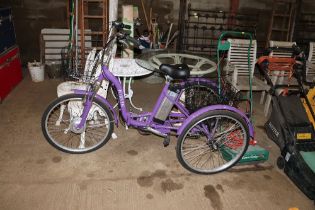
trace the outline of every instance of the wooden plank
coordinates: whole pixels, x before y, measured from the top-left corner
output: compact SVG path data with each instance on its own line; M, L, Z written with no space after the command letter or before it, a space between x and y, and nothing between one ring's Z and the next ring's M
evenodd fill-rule
M45 48L44 53L47 54L52 54L61 53L61 49L59 48Z
M61 42L61 41L59 42L45 42L45 43L44 47L47 48L62 48L68 46L68 41ZM85 42L85 47L92 47L92 46L91 42ZM81 46L81 43L78 43L79 47Z
M85 2L89 2L94 3L92 2L96 3L99 2L103 2L103 0L81 0Z
M62 49L67 47L69 43L68 38L69 40L69 29L68 29L46 28L41 30L42 34L41 35L41 47L41 57L45 59L43 62L47 62L52 59L57 60L61 60L61 53ZM91 36L85 36L85 47L90 48L92 47L91 38L92 40ZM77 45L81 46L80 41ZM87 30L84 32L88 32L91 30ZM79 36L79 41L81 38L81 36Z
M53 28L44 28L41 30L41 34L51 34L49 35L54 34L69 35L70 31L69 29ZM91 31L90 29L86 29L85 32L87 32ZM82 31L78 31L79 36L81 32Z
M103 16L101 15L85 15L84 18L87 19L103 19Z
M65 35L64 36L48 35L44 35L43 38L44 41L51 41L49 42L57 41L55 42L62 41L67 41L68 43L68 39L69 37ZM87 41L91 41L92 40L91 36L85 36L85 40ZM81 40L81 37L78 37L78 40Z

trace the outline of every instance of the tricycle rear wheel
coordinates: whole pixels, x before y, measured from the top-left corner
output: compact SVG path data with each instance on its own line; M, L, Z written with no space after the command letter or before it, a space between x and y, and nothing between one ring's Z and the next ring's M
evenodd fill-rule
M248 126L243 117L236 113L225 110L212 110L204 113L194 119L184 128L183 132L179 135L176 149L177 157L182 166L192 172L202 174L212 174L224 171L235 165L242 158L248 147L250 138Z

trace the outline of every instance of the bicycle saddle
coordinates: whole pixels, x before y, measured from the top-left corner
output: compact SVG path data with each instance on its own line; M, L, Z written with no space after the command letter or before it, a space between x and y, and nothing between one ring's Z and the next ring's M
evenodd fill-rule
M189 67L185 64L177 64L173 65L167 64L161 64L159 68L160 71L164 74L169 76L174 79L186 79L190 76L190 72Z

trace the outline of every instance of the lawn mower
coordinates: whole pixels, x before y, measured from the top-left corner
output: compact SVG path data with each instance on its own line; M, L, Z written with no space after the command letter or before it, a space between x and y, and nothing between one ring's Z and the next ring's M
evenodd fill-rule
M272 109L271 114L264 126L266 130L268 137L278 145L282 154L277 160L277 166L284 171L287 175L307 197L313 200L315 199L315 134L314 121L315 117L314 112L314 84L306 82L305 59L304 53L295 45L292 47L293 51L292 58L274 58L267 56L260 57L257 63L257 67L268 83L271 87L269 92L272 96ZM270 67L286 59L288 63L293 63L293 71L288 74L296 78L298 85L292 85L288 84L282 85L274 85L270 78ZM306 89L305 86L310 87L310 91Z

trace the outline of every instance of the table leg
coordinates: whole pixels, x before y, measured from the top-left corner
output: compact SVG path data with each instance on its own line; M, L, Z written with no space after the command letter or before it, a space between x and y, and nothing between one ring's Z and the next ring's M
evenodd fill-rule
M119 80L122 84L123 89L124 93L124 97L130 101L131 106L135 109L140 110L138 111L142 111L142 108L135 106L132 100L133 95L133 91L131 87L131 84L133 79L132 77L128 77L128 80L127 77L123 77L122 80L119 76ZM114 105L114 107L115 109L118 105L118 103ZM126 83L128 83L127 85L126 87Z
M112 107L115 108L117 107L119 102L118 101L120 99L116 98L116 97L114 93L112 88L111 87L111 91L114 98L118 100L117 101L117 103ZM121 80L119 76L118 79L121 84ZM125 89L123 89L123 90L125 94Z

